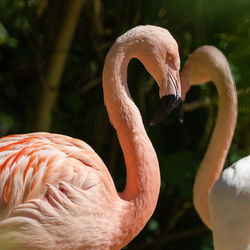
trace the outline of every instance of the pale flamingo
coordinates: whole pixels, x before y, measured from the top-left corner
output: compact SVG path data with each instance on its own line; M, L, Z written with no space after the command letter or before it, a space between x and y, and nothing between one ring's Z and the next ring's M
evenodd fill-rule
M167 30L156 26L139 26L132 29L117 39L107 55L103 72L103 81L104 99L111 122L116 129L123 152L126 164L127 175L126 186L123 192L118 193L109 172L100 158L89 145L80 140L57 134L39 133L6 136L0 139L0 209L1 213L0 232L0 245L17 249L120 249L133 239L143 228L151 216L156 206L160 187L160 175L157 156L144 128L140 114L130 95L127 84L127 66L131 58L138 58L158 83L162 105L151 123L157 123L165 114L161 107L168 103L167 112L176 106L181 94L179 76L179 63L178 44Z
M222 250L243 250L250 249L250 156L243 158L222 172L226 157L232 140L237 118L237 93L228 63L225 57L219 50L212 46L202 46L195 51L188 59L181 74L183 99L190 85L201 84L210 81L215 82L219 97L219 105L218 116L209 146L203 159L196 176L194 186L194 206L203 222L213 231L213 236L215 249Z

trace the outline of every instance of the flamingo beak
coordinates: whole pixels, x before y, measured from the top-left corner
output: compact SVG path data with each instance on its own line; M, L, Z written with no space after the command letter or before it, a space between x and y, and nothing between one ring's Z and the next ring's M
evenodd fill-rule
M152 118L150 122L151 127L152 126L157 124L161 121L174 110L177 108L178 108L178 113L177 115L181 123L182 121L183 123L182 116L183 112L182 111L182 101L180 97L176 98L176 96L172 94L168 94L170 95L163 96L160 100L160 102L155 113Z
M182 121L182 113L183 115L182 108L182 104L181 106L182 101L180 97L179 90L181 85L180 84L179 72L177 71L173 72L173 73L169 71L168 74L166 81L166 84L163 83L161 88L160 89L160 98L161 96L160 102L158 105L157 109L150 122L151 127L152 126L157 124L162 120L169 114L178 107L177 112L178 110L177 115L181 123Z

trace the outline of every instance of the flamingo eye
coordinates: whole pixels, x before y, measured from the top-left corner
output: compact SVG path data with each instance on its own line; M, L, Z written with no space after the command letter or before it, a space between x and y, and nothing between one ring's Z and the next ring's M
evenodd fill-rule
M171 54L167 54L167 60L166 58L167 61L166 62L170 67L175 68L174 61L174 56Z

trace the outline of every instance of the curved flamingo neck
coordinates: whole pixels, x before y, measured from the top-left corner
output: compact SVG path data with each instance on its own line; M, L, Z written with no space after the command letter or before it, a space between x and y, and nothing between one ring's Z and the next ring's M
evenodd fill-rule
M131 58L137 57L132 45L127 47L120 44L115 43L108 54L106 58L103 74L103 80L104 100L106 105L110 120L117 132L120 144L122 148L126 165L127 177L125 190L119 194L121 199L125 202L126 207L122 221L122 231L126 230L127 237L135 236L144 226L152 214L156 206L160 188L160 175L158 161L156 154L144 128L141 116L139 111L132 99L127 84L127 66Z
M237 97L234 82L228 65L225 61L227 67L224 67L222 72L217 72L210 76L213 78L211 79L215 84L218 92L219 100L218 116L212 136L206 152L196 176L194 186L194 205L204 223L212 230L212 227L208 203L210 192L214 184L219 177L222 171L229 148L230 147L237 119Z

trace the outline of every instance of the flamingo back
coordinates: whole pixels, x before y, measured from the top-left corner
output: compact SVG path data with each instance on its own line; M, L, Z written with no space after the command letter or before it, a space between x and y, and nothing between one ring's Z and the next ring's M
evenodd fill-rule
M7 217L17 205L27 202L29 200L43 197L46 191L48 184L55 184L60 180L84 189L88 189L96 184L100 176L96 177L95 170L102 173L110 180L109 174L103 162L89 145L80 140L65 136L56 134L42 133L33 133L29 134L12 135L0 138L0 218L2 219Z

